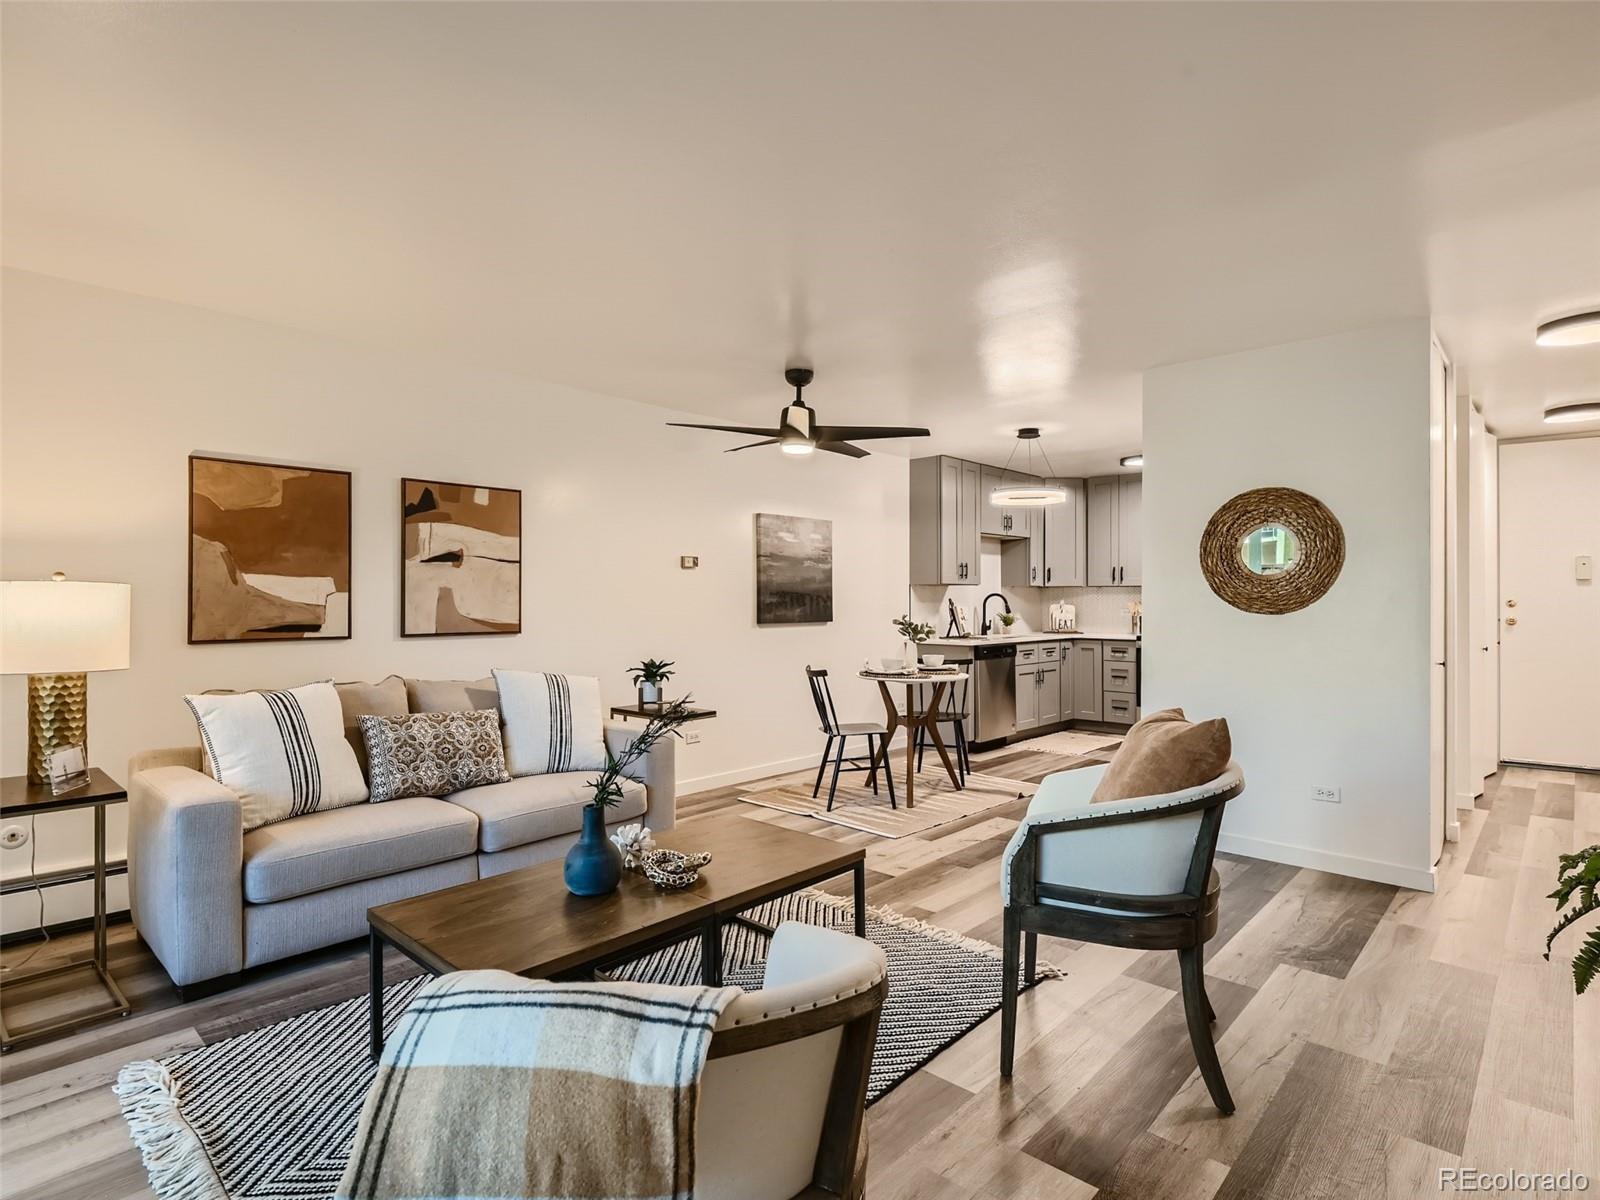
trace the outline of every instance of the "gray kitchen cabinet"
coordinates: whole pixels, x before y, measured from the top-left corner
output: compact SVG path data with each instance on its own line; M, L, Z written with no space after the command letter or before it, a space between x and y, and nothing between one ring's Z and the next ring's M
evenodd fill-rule
M1131 693L1121 693L1106 691L1103 700L1104 722L1132 725L1137 719L1136 697Z
M1142 475L1094 478L1086 482L1086 585L1091 586L1134 586L1143 582L1140 561L1142 553Z
M1037 682L1038 667L1031 663L1025 667L1020 665L1016 668L1016 710L1015 731L1022 732L1039 727L1039 712L1040 694Z
M1071 717L1077 720L1101 720L1103 687L1102 644L1099 640L1082 639L1071 642L1072 687L1074 706Z
M1029 573L1031 583L1035 586L1043 586L1046 582L1046 556L1047 548L1046 515L1054 506L1028 509L1027 522L1027 534Z
M1075 661L1073 657L1073 642L1069 641L1061 644L1059 655L1058 681L1059 710L1062 720L1072 720L1075 716L1074 695Z
M943 455L912 460L910 486L910 567L912 584L979 583L979 534L980 470L979 465Z
M1029 536L1029 515L1034 510L1024 507L998 506L990 502L989 497L993 490L1005 483L1012 484L1038 481L1033 476L983 465L980 469L979 530L981 535L1008 538L1024 538Z
M1067 490L1067 501L1038 510L1042 535L1040 580L1046 586L1082 586L1085 582L1085 481L1080 479L1063 479L1053 481Z
M1134 693L1137 688L1137 664L1112 660L1106 657L1103 661L1103 689L1107 692Z
M1056 663L1045 663L1037 669L1038 684L1036 705L1038 727L1045 727L1056 724L1065 719L1060 708L1060 689L1059 678L1060 666Z

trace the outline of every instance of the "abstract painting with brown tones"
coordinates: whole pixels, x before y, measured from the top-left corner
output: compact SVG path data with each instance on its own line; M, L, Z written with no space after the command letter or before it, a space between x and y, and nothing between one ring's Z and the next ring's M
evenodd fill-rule
M771 514L756 514L757 600L757 624L821 623L833 620L831 521Z
M345 471L290 467L196 456L190 456L189 642L200 643L350 637L351 475Z
M406 478L402 482L403 525L402 632L405 636L520 633L521 581L521 491Z

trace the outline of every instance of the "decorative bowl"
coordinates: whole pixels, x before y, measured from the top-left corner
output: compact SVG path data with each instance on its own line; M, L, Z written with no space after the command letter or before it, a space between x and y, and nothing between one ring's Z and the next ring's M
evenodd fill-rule
M931 655L923 655L921 661L923 665L931 667L939 667L944 665L945 661L945 656L937 654Z
M652 849L638 856L639 868L652 883L661 888L672 890L684 888L696 882L699 876L699 869L711 862L712 854L705 852L688 853L667 849Z
M882 669L886 671L903 671L905 668L905 660L900 657L884 657L880 660Z

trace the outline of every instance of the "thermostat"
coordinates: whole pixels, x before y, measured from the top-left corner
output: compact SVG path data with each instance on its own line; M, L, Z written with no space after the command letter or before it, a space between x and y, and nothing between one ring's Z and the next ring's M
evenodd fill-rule
M698 556L688 555L682 555L680 558L680 568L686 570L697 569L699 562Z

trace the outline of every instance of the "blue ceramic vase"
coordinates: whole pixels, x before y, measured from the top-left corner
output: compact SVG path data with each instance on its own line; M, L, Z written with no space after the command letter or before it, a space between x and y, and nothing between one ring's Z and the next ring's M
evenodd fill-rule
M579 840L568 850L564 862L564 881L570 892L578 896L597 896L609 893L617 888L622 874L622 858L620 850L607 838L604 821L604 810L591 805L584 808L582 829Z

